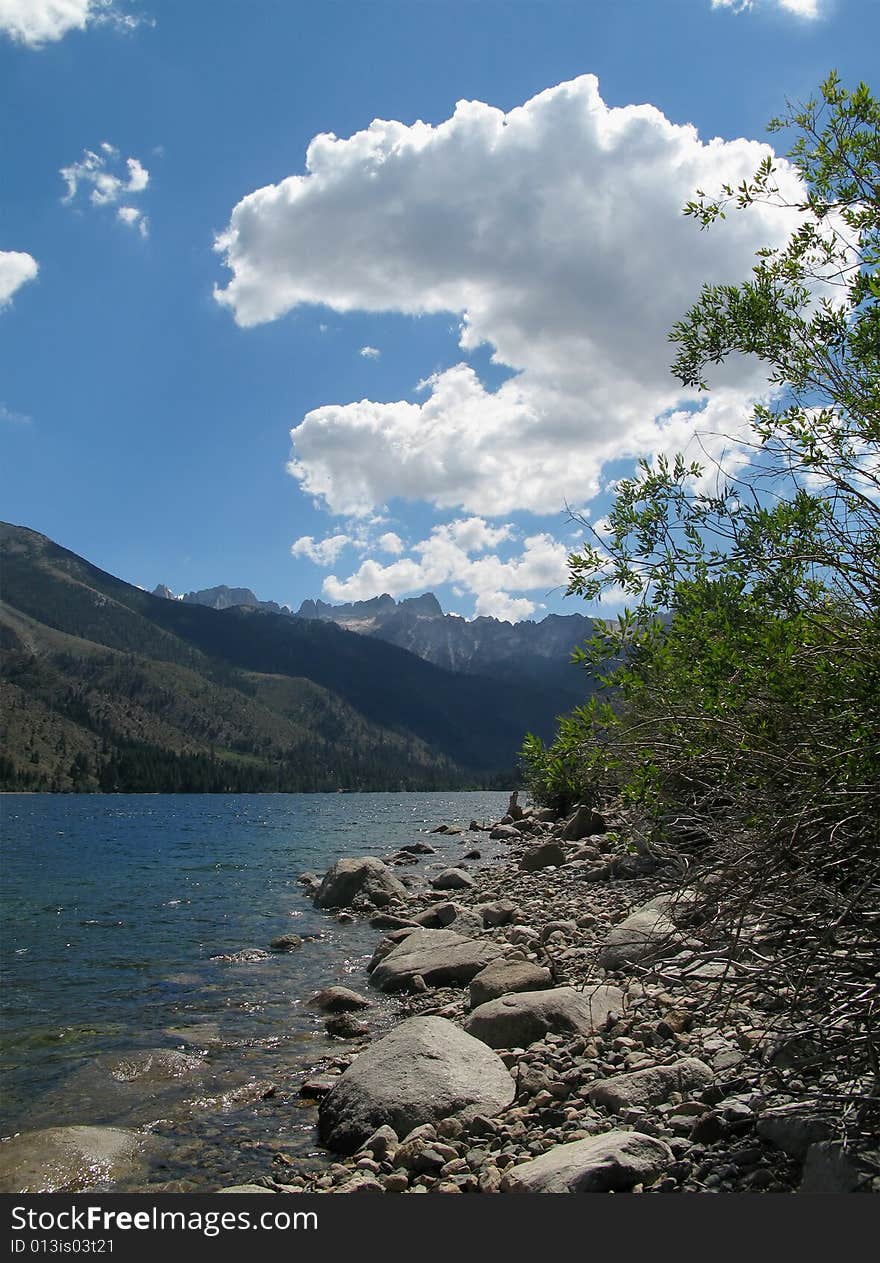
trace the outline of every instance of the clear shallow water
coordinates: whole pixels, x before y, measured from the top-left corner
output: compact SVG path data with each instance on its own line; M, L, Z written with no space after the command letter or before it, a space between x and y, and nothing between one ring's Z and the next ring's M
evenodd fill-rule
M507 796L497 793L418 794L4 796L0 799L3 925L0 1054L3 1094L1 1135L73 1122L147 1126L170 1141L168 1158L150 1176L153 1185L177 1188L209 1187L267 1172L274 1152L315 1153L314 1111L298 1098L302 1072L346 1046L325 1036L321 1016L305 1006L313 991L336 982L366 989L365 966L378 935L364 923L345 925L315 910L296 879L305 869L321 873L339 856L365 854L384 857L443 821L489 820L503 813ZM157 1073L133 1078L122 1058L141 1049L177 1049L198 1059L180 1064L178 1076ZM229 964L209 960L215 954L265 947L285 931L313 937L298 951L255 963ZM459 838L431 837L438 854L401 873L423 871L469 850ZM393 1018L394 1002L372 995L371 1025L379 1029ZM270 1081L278 1087L273 1097L262 1101L253 1085ZM483 863L495 853L482 837Z

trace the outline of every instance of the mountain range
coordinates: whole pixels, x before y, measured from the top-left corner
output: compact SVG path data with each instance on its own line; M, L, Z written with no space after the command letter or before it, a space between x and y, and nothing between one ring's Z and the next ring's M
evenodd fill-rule
M407 650L425 660L452 672L513 680L530 680L553 685L569 696L571 706L583 698L583 679L570 667L570 652L593 634L595 621L583 615L549 615L539 622L526 621L515 623L484 616L471 620L445 613L433 592L397 601L389 594L347 604L334 605L318 600L305 600L295 614L273 602L261 602L250 589L218 586L177 597L164 585L158 585L153 594L218 610L240 606L312 621L332 623L363 636L373 637Z
M2 583L0 611L0 709L4 752L0 760L0 788L45 790L260 791L452 788L510 783L525 731L550 736L557 715L570 708L573 692L584 698L587 684L581 671L565 663L573 683L564 688L552 682L449 671L373 633L359 634L324 616L291 616L258 602L213 609L195 600L171 600L130 585L27 527L0 524Z

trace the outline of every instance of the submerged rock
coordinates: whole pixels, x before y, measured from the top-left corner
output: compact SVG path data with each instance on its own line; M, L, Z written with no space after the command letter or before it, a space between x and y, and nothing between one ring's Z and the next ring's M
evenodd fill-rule
M367 1024L350 1013L341 1013L327 1018L325 1022L325 1029L330 1036L341 1039L358 1039L369 1035L369 1028Z
M53 1128L22 1134L0 1143L0 1193L36 1193L98 1191L109 1189L120 1182L136 1180L146 1175L150 1160L162 1150L155 1138L139 1132L107 1127L71 1126Z
M255 963L271 959L271 953L260 948L249 948L237 952L212 955L209 959L213 962L230 964Z
M206 1067L202 1058L176 1050L159 1048L134 1051L120 1055L109 1055L98 1058L96 1064L116 1083L136 1083L144 1087L163 1086L174 1081L197 1079L204 1074Z
M331 986L321 990L311 997L309 1001L309 1006L331 1014L335 1014L367 1008L372 1006L372 1002L351 989L341 986Z
M493 1115L513 1103L516 1085L500 1058L484 1045L439 1016L409 1018L359 1056L319 1106L319 1131L322 1142L341 1153L353 1153L380 1128L387 1125L398 1136L407 1136L414 1128L453 1116Z

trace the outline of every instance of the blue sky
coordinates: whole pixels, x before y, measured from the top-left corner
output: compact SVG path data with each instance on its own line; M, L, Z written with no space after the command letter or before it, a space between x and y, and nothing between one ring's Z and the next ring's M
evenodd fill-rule
M814 91L828 70L871 84L880 32L877 0L397 0L116 0L0 0L0 439L3 445L3 518L33 527L128 581L182 592L224 582L295 607L307 596L337 600L435 589L447 609L517 618L584 608L563 594L566 552L576 543L566 504L599 519L609 502L609 485L637 456L687 445L694 431L732 433L764 386L753 366L737 365L696 408L669 377L666 332L708 278L738 280L756 248L786 229L762 211L705 235L679 213L697 182L711 187L754 169L768 118Z

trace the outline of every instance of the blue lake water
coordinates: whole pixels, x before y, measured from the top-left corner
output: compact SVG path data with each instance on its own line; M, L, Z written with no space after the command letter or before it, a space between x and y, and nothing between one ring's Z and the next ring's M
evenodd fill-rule
M208 1188L266 1173L277 1151L320 1159L314 1136L314 1110L298 1098L303 1071L346 1047L326 1037L321 1017L305 1004L313 991L336 982L366 989L365 966L378 936L364 921L348 926L315 909L296 879L305 869L321 873L339 856L363 854L384 857L443 822L489 821L503 813L507 797L499 793L424 794L2 796L2 1022L0 1064L3 1082L2 1135L54 1125L88 1123L146 1126L169 1141L169 1158L150 1176L149 1187ZM174 1049L201 1060L177 1079L127 1076L122 1056L146 1049ZM296 952L245 965L211 961L211 955L265 947L285 931L312 937ZM420 862L419 870L446 863L468 849L459 838L431 837L439 853ZM371 1027L379 1031L393 1019L396 1002L372 994ZM249 1100L250 1085L268 1080L277 1086L272 1098ZM484 863L501 850L480 839Z

